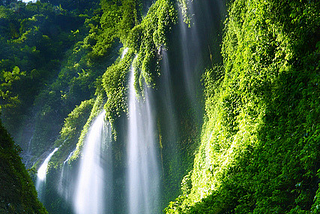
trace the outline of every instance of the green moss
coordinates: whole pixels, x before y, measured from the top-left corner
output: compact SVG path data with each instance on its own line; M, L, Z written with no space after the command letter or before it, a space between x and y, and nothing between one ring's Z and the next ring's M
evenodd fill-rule
M94 104L94 99L89 99L91 100L84 101L72 111L65 120L64 124L60 132L59 138L55 142L54 147L60 147L58 151L54 155L51 159L51 162L56 166L61 165L68 156L71 151L73 151L80 137L81 132L88 119Z
M317 212L319 206L317 198L319 177L317 173L320 167L319 136L318 132L320 111L318 104L320 92L318 84L320 68L318 50L319 38L319 14L320 4L315 2L285 1L235 0L230 4L222 48L223 66L214 70L209 70L205 73L206 115L201 138L201 144L195 158L191 179L191 185L183 185L184 193L166 208L166 213L304 213Z
M143 19L141 23L133 28L130 32L128 37L125 43L126 46L132 48L138 57L137 62L135 67L138 71L140 81L135 83L135 87L142 89L145 83L149 86L154 86L155 82L155 78L159 76L159 70L158 66L160 57L158 52L163 48L167 48L167 37L173 26L176 22L176 11L174 7L170 1L166 0L158 0L153 4L149 10L147 15Z
M122 112L126 112L127 110L125 97L126 93L127 85L126 87L127 79L127 75L129 71L132 59L133 54L132 49L129 49L127 54L125 55L123 59L118 59L114 64L109 67L103 76L102 83L103 83L103 87L106 92L108 98L106 103L104 107L106 110L106 116L112 125L114 120L120 116Z
M158 51L166 47L167 40L167 36L175 22L176 16L175 10L171 2L167 0L158 0L150 8L147 15L142 20L139 24L135 18L130 29L128 27L123 29L128 29L125 37L120 37L125 47L130 48L123 60L118 59L113 65L109 67L103 76L103 85L108 98L105 108L107 113L108 120L113 124L114 120L121 115L122 112L127 112L126 99L127 86L129 69L133 59L133 55L136 55L135 65L134 65L136 74L135 87L138 93L143 93L143 89L145 84L148 86L155 86L155 80L159 75L159 68L158 66L160 58Z
M183 20L189 27L191 27L192 15L193 15L190 10L190 5L192 2L193 1L183 0L179 0L177 1L179 4L179 9L180 9Z
M92 109L89 117L82 129L81 134L78 141L76 145L76 149L70 159L71 162L76 160L78 159L84 143L85 137L90 127L92 120L100 113L103 108L104 101L103 96L103 95L99 94L96 98Z
M17 145L16 146L7 132L0 123L0 186L1 190L0 195L0 212L3 213L48 213L43 206L38 200L36 191L33 183L25 167L22 163L20 156L19 158L20 149Z

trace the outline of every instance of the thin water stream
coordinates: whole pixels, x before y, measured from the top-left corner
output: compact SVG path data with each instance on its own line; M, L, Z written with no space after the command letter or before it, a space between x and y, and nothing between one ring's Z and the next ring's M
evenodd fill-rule
M111 134L104 119L105 117L105 111L103 111L93 122L87 134L83 147L78 177L76 184L74 199L74 209L76 214L86 214L90 213L99 214L106 213L106 210L112 210L112 207L107 207L106 201L113 199L106 197L110 195L110 189L105 188L105 183L112 183L112 180L108 180L106 174L111 175L113 170L106 167L104 157L109 154L103 150L107 148L108 150L111 143L110 138ZM111 158L110 156L106 158Z
M127 161L128 166L127 179L129 208L128 213L133 214L142 214L159 213L159 163L156 149L155 126L154 116L152 110L151 93L145 85L144 90L144 97L142 97L136 93L134 86L134 68L132 65L131 69L129 85L129 102L128 106L129 110L129 121L127 149L128 160Z
M47 172L48 166L48 164L51 158L58 149L59 148L55 148L47 157L38 170L37 175L36 185L36 189L38 193L38 197L40 201L44 201L44 195L43 193L45 189L46 179Z

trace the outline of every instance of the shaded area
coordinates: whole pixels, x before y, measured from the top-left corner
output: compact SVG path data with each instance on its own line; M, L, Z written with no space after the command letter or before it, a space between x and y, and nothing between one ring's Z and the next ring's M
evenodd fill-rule
M4 128L0 124L0 189L1 187L0 196L0 213L21 213L25 212L30 213L47 213L45 209L42 204L38 200L36 191L33 183L19 156L20 150L18 146L13 143L12 139Z
M239 0L232 3L230 7L223 44L224 65L206 72L206 120L200 148L196 156L192 173L183 186L183 194L167 208L167 212L196 213L302 213L319 212L318 188L319 180L319 119L319 68L319 12L320 6L319 2L282 1L245 1Z

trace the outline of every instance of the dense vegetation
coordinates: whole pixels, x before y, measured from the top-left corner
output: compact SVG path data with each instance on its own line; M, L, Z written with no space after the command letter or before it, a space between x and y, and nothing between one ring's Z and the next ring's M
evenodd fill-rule
M43 206L38 200L36 191L32 181L28 173L19 156L20 150L19 146L15 145L10 136L1 124L0 127L0 186L1 190L0 195L0 213L48 213Z
M99 65L94 67L88 64L88 57L84 57L88 51L83 40L90 30L90 25L96 15L95 9L97 9L98 1L92 1L75 5L67 4L68 1L61 1L58 6L47 2L30 3L26 4L19 1L11 1L1 6L1 47L1 82L2 116L4 125L24 151L31 150L34 155L38 156L51 147L60 129L65 117L69 114L72 109L82 101L90 98L95 93L95 79L99 72L94 72L90 69L98 70ZM29 149L27 141L32 141ZM64 9L61 5L70 5Z
M182 180L182 194L166 208L166 213L319 213L319 171L320 167L319 138L319 102L320 92L319 88L320 54L320 4L316 1L287 1L235 0L230 3L222 47L223 65L207 70L204 75L206 102L206 112L205 123L203 127L201 144L194 160L194 169Z
M173 5L167 0L159 0L154 3L148 11L148 13L140 23L135 23L125 36L122 40L124 44L129 50L124 59L115 63L114 65L109 67L103 77L103 85L108 98L105 108L107 112L107 117L111 123L123 112L127 112L126 100L125 96L126 96L128 74L130 69L130 65L133 59L132 55L135 54L137 58L135 66L138 75L136 75L135 86L137 92L142 92L145 85L154 86L155 82L155 78L159 76L159 69L158 65L160 60L159 51L162 46L166 46L167 41L167 36L175 21L175 11Z
M320 66L320 3L316 1L292 0L233 0L229 2L221 48L222 63L218 52L220 15L218 20L208 20L204 6L216 8L222 3L182 0L137 1L133 0L98 0L92 1L50 0L27 4L14 0L0 1L0 107L3 124L16 141L33 158L24 160L36 169L53 147L60 147L49 163L48 179L46 208L53 213L68 213L73 211L70 203L57 193L56 186L63 164L69 154L74 154L68 163L71 173L75 177L85 137L93 119L104 109L113 131L114 199L117 203L113 209L120 213L126 212L125 201L126 140L128 104L128 79L131 66L135 67L135 93L143 100L146 86L153 89L158 146L161 169L161 205L166 213L318 213L320 208L320 151L320 104L319 76ZM1 161L1 212L47 213L38 201L32 182L18 155L20 150L1 125L0 157ZM196 75L202 73L204 92L190 103L183 80L183 46L180 40L184 33L192 34L188 39L201 40L198 45L199 52L192 49L196 54L203 55L193 68ZM166 88L162 86L164 68L171 71L172 96L175 102L171 107L176 109L169 114ZM182 18L188 27L184 32L178 26L177 18ZM173 128L166 123L174 121L177 127ZM202 118L202 103L205 110L204 124ZM203 11L202 18L193 15ZM180 197L178 193L180 180L181 184Z

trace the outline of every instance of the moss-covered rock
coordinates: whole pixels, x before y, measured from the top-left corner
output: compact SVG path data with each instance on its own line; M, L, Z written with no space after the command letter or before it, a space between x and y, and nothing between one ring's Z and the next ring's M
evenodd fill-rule
M14 144L13 140L0 123L0 189L1 187L0 196L0 213L48 213L38 199L35 187L24 165L23 165L19 156L20 150L18 146Z
M319 32L320 26L319 17L320 3L312 1L286 1L234 0L230 5L224 36L222 53L224 58L222 67L206 72L205 76L206 94L206 119L203 127L201 144L195 158L190 182L183 186L183 194L168 206L166 213L304 213L317 212L319 206L317 198L319 178L318 171L320 167L319 139L320 115L319 102L320 92L318 84L319 78Z

